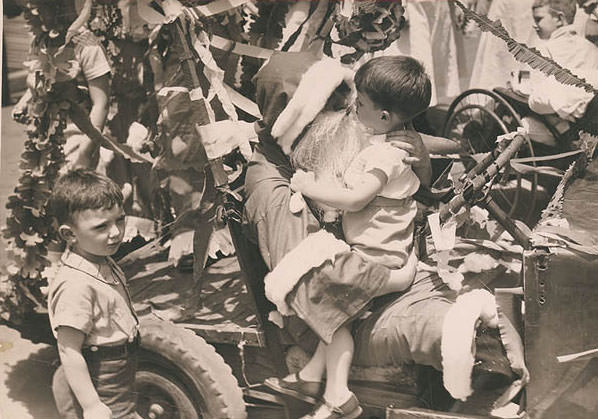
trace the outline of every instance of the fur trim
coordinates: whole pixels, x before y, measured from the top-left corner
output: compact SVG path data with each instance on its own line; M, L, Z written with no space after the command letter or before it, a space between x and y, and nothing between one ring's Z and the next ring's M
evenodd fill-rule
M478 319L490 327L497 327L498 318L494 296L486 290L477 289L460 295L453 306L448 311L443 322L441 348L444 385L453 398L464 400L473 392L471 385L471 375L474 363L474 356L473 345Z
M288 293L291 292L302 276L312 268L320 266L325 262L329 260L334 260L337 255L346 252L350 250L349 246L344 242L335 238L332 234L323 230L317 232L308 236L297 246L283 257L276 267L265 277L265 293L267 298L276 305L279 312L284 315L289 315L293 314L290 308L286 303L285 299Z
M278 311L274 310L270 312L268 316L268 320L273 323L280 328L284 328L284 322L282 314Z
M274 124L271 131L272 136L278 139L278 143L286 154L290 154L292 145L294 141L308 124L312 122L325 105L329 97L344 80L352 87L354 72L348 68L344 67L337 60L326 57L314 63L303 75L298 87L293 96Z

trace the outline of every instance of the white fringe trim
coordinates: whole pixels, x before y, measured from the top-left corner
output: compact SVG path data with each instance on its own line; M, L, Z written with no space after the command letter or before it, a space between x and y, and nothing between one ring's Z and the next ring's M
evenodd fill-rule
M475 333L478 319L490 327L497 327L498 321L495 298L489 291L477 289L460 295L453 306L448 311L443 323L441 347L444 386L454 399L466 400L472 394L471 377L475 358L473 349Z
M337 255L349 251L350 247L344 242L335 238L332 234L323 230L317 232L306 237L301 243L288 253L284 257L278 264L265 278L265 293L267 298L276 305L279 312L283 315L289 315L293 314L292 310L288 306L285 301L286 295L291 292L301 277L311 269L320 266L325 262L329 260L334 260Z

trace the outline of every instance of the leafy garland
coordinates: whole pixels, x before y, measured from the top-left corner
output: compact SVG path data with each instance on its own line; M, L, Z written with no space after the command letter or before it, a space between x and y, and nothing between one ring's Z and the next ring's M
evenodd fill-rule
M0 316L5 320L16 321L33 307L42 308L43 288L46 284L43 272L50 264L48 257L48 247L57 240L57 230L46 213L44 207L53 185L64 162L64 132L70 105L62 93L71 92L75 87L72 81L57 81L58 73L52 56L48 51L48 46L55 46L64 41L65 23L56 18L62 11L60 5L38 0L29 2L24 10L24 16L34 35L31 52L31 59L27 62L31 74L29 82L32 95L25 114L19 115L20 122L27 124L27 136L20 162L21 175L14 194L9 196L7 206L9 213L3 235L7 243L7 253L12 262L7 268L8 272L0 276ZM72 74L79 68L60 68Z
M492 21L485 16L480 15L466 7L459 0L449 0L454 4L460 8L464 13L466 19L470 19L476 22L482 31L491 33L506 42L509 51L517 61L527 64L533 69L538 70L547 75L552 75L560 82L566 85L570 85L583 88L590 93L598 94L598 90L584 79L577 76L551 59L542 55L538 50L523 43L519 43L509 36L508 32L502 25L500 20Z

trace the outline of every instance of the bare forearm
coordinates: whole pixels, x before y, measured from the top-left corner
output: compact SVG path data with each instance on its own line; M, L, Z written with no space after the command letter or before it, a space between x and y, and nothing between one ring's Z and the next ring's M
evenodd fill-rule
M412 169L420 181L421 184L427 187L431 186L432 175L432 171L431 160L428 154L422 157L422 161L417 165L413 165Z
M370 201L357 196L352 190L346 189L333 185L320 183L316 182L303 192L304 195L318 202L337 209L349 211L357 211L363 208Z
M89 409L93 406L99 404L100 400L96 390L93 384L84 358L81 353L74 351L61 351L60 356L61 362L63 366L67 380L71 388L83 410Z
M442 137L438 137L426 135L422 137L423 142L425 146L429 153L434 154L440 154L438 155L446 154L459 153L463 151L459 143L450 139Z

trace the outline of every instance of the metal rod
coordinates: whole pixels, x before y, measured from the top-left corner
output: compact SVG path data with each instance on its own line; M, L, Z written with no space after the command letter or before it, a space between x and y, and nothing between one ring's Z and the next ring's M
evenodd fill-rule
M465 203L471 203L472 196L483 188L490 179L497 175L500 170L504 167L517 152L526 140L525 136L518 134L513 139L509 145L494 159L485 158L481 163L476 166L475 170L480 170L477 166L484 167L483 173L478 174L467 182L460 193L451 199L447 205L440 210L440 222L444 224L452 215L457 213Z
M513 236L514 240L525 249L531 249L530 237L518 227L513 221L498 205L489 194L488 194L484 200L479 205L485 208L494 219Z

